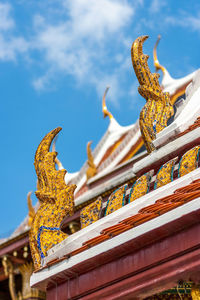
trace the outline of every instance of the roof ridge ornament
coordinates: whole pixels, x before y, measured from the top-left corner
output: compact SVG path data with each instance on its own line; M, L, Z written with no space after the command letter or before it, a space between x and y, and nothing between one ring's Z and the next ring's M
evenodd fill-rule
M64 168L60 160L56 157L55 158L55 162L57 165L59 170L65 169ZM52 152L56 152L56 147L57 135L54 139L52 146Z
M73 184L69 185L65 184L64 178L66 173L66 169L56 170L55 165L56 152L49 152L52 141L62 128L58 127L47 134L40 143L36 151L34 164L38 180L38 189L35 193L40 202L40 206L36 213L32 223L31 229L29 235L29 239L32 257L35 269L41 268L43 258L47 255L47 251L52 247L68 237L68 235L60 230L61 223L65 216L73 214L74 202L74 191L77 186Z
M139 94L146 99L146 103L142 109L140 113L139 123L142 136L146 147L148 152L152 152L155 148L152 142L156 138L156 134L163 130L167 126L167 122L170 117L174 114L174 110L172 105L170 99L169 93L165 93L163 92L158 80L159 74L155 73L151 73L147 61L150 56L143 54L143 45L144 41L149 37L147 36L140 36L132 43L131 54L133 67L138 80L140 85L138 88Z
M88 168L86 172L87 180L88 180L97 174L97 169L95 164L94 163L94 159L91 148L92 141L89 141L87 144L87 153L88 159L87 164L88 162Z
M108 116L111 122L111 119L114 119L113 114L112 116L111 112L108 111L106 104L106 96L108 91L110 87L108 86L107 86L104 93L102 101L102 110L104 118Z
M156 72L160 70L164 73L162 74L166 73L167 70L166 69L164 66L160 65L157 55L157 47L160 41L161 37L161 35L158 35L158 37L153 50L153 54L154 64Z
M29 211L28 216L28 225L30 228L33 221L35 214L35 210L32 204L31 196L32 192L33 191L29 191L27 195L27 202Z

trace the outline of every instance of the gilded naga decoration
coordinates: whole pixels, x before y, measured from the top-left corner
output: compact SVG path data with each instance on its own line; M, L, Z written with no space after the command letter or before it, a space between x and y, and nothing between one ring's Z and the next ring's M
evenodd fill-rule
M97 169L95 163L94 165L94 160L91 149L91 144L92 142L91 141L87 143L87 153L88 159L87 164L88 162L88 168L86 172L87 180L88 180L93 177L93 176L97 174Z
M38 189L35 193L40 202L40 206L34 217L31 228L29 238L32 257L35 269L42 267L42 259L47 255L47 251L52 247L68 237L68 235L60 230L60 226L62 221L66 215L72 215L74 206L74 191L77 186L73 184L69 185L65 185L64 177L66 173L66 169L56 170L55 165L56 152L49 152L52 141L61 129L60 126L46 135L41 142L36 151L34 164L38 179Z
M146 147L148 152L152 152L155 148L152 142L156 137L156 134L163 130L167 126L167 122L172 115L173 117L174 111L173 106L170 101L169 93L163 93L158 80L160 74L154 73L152 74L147 63L148 55L143 54L143 50L142 47L144 42L149 36L141 36L136 39L133 43L131 51L132 63L138 80L140 85L138 88L139 93L145 98L147 102L144 106L141 111L139 120L141 133Z

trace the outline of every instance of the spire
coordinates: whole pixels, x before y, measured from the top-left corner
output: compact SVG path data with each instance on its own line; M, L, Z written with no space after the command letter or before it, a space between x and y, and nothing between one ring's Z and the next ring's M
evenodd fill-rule
M96 176L97 170L97 169L94 163L94 159L92 154L91 147L92 141L91 141L87 143L87 153L88 159L87 164L88 162L88 168L86 172L87 180L94 176L95 174Z
M108 111L105 100L106 96L107 93L110 87L108 85L108 88L107 86L103 96L102 103L102 109L104 117L105 118L107 116L111 119L109 120L113 119L113 115Z

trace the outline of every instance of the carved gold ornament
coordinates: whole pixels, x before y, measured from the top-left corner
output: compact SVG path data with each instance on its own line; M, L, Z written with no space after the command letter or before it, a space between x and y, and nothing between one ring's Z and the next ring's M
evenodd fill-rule
M161 37L159 34L156 42L156 43L154 47L153 52L154 65L156 69L156 71L161 70L163 73L164 75L166 72L166 68L164 66L160 65L159 60L158 62L157 51L157 47L161 38Z
M107 87L104 93L102 101L102 111L105 119L106 115L107 116L111 119L109 120L113 119L113 115L108 111L106 104L106 96L108 91L110 87Z
M31 190L29 193L28 191L27 197L28 211L29 209L28 218L28 224L31 228L31 225L35 215L35 210L32 204L31 196L32 192Z
M74 200L74 191L77 185L66 185L64 179L67 170L56 170L55 165L56 152L49 152L52 141L61 129L60 126L46 135L41 142L36 152L34 164L38 179L38 189L35 193L40 202L40 206L33 220L30 232L30 236L29 238L31 251L35 269L41 268L42 259L47 255L47 251L52 247L68 237L68 235L60 230L60 225L65 216L73 214Z
M88 162L88 168L86 172L87 180L91 178L95 175L97 174L97 169L95 163L94 165L94 160L93 155L91 149L91 142L92 144L91 140L89 143L88 141L87 148L87 153L88 159L87 164Z
M149 153L155 149L152 143L152 141L156 138L156 134L163 130L167 126L167 122L172 115L173 117L174 111L172 104L171 106L170 100L169 93L163 93L160 85L158 79L160 74L154 73L152 74L148 66L147 61L149 56L144 54L142 47L144 42L149 36L141 36L135 40L132 46L131 52L132 60L133 67L140 85L138 88L139 93L145 98L147 102L141 111L139 121L141 133L144 140L145 145Z

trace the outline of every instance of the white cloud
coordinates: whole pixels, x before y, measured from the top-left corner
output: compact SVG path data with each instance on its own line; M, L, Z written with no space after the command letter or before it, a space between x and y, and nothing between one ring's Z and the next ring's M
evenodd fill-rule
M3 30L8 30L13 28L15 24L13 19L12 19L10 15L11 11L11 9L12 9L10 4L6 3L0 3L0 28L1 32Z
M105 38L109 34L118 32L127 23L134 12L133 8L124 1L100 0L102 1L94 0L75 0L73 1L65 1L65 4L69 11L69 15L71 19L72 30L79 36L91 37L93 39L101 40Z
M152 0L150 7L150 9L149 7L151 13L158 13L162 8L162 7L166 6L166 2L163 0Z
M19 53L24 53L28 48L28 44L23 37L18 37L12 32L15 28L15 24L14 20L11 16L11 12L12 8L10 4L6 3L1 3L0 1L0 60L5 61L16 60L16 55Z
M178 26L176 25L187 28L194 31L199 31L200 33L200 10L198 13L197 11L197 16L190 15L185 13L182 13L178 18L176 17L171 16L166 18L165 22L171 25L176 26Z
M26 42L23 38L19 37L15 38L16 37L12 37L8 40L3 34L0 34L0 60L5 61L12 61L16 60L16 56L18 53L22 53L27 51L27 47L28 47Z
M118 85L117 78L114 74L106 74L106 67L112 59L116 63L115 59L118 52L116 48L120 40L120 45L126 42L123 32L123 30L129 23L134 14L134 8L129 5L127 1L97 0L77 0L71 1L63 0L62 12L66 17L61 22L53 23L45 23L44 17L37 15L34 20L36 34L33 46L37 48L43 56L47 68L51 69L51 72L62 72L67 75L72 75L78 83L83 83L94 84L98 91L102 91L99 87L99 82L102 82L102 77L111 79L110 82L113 83L113 94ZM34 80L33 85L38 90L44 89L49 80L49 73L48 71L42 76ZM107 45L111 39L117 44L113 46L113 57L107 53ZM123 54L121 54L121 61L123 61Z

